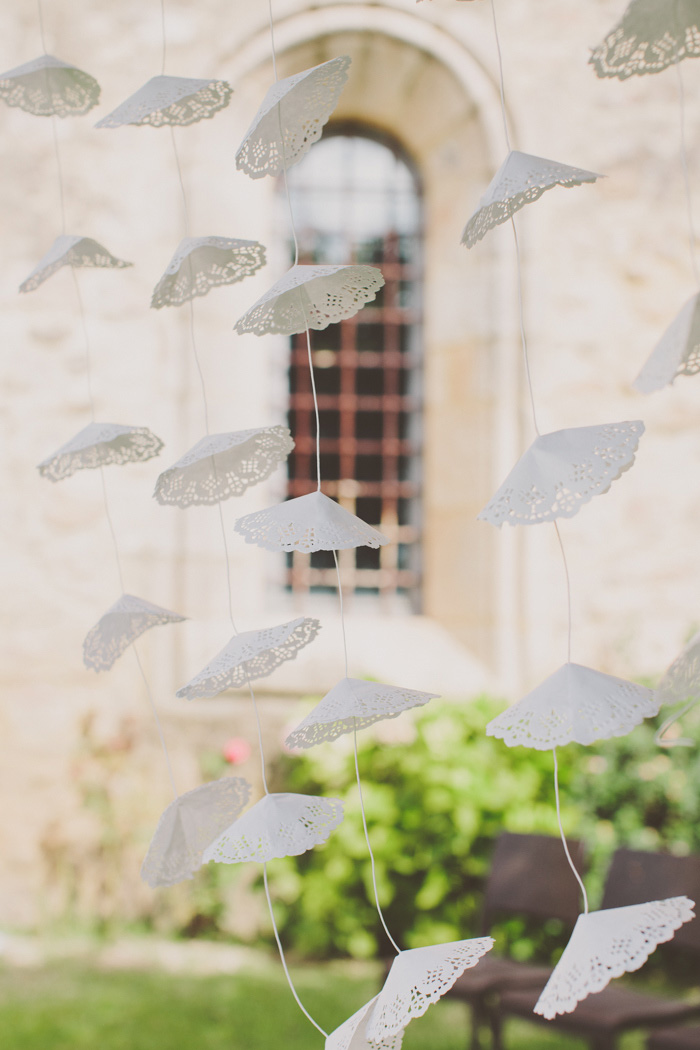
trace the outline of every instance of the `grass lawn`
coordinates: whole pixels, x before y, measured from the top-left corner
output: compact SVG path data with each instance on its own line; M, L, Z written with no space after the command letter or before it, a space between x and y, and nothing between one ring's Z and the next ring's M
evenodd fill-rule
M298 1010L278 966L248 975L195 977L148 972L96 970L84 963L55 963L38 970L0 969L0 1050L311 1050L323 1050L323 1040ZM293 975L303 1002L320 1024L331 1031L377 991L376 979L359 976L356 969L332 965L294 968ZM447 1000L433 1006L425 1016L410 1024L405 1037L402 1050L466 1050L468 1010L461 1004ZM506 1030L507 1050L585 1050L585 1044L532 1025L512 1022ZM635 1036L622 1042L623 1050L641 1050L642 1040Z

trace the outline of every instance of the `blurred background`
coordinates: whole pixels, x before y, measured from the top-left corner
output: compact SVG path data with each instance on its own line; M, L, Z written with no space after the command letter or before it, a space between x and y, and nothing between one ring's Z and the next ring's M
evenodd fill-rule
M556 833L550 756L510 750L483 735L487 720L566 660L567 613L564 571L553 528L496 531L475 518L533 436L523 373L512 234L500 227L468 253L460 233L505 154L490 4L400 0L274 0L280 77L346 53L351 76L321 142L289 174L303 262L371 262L386 275L383 293L354 319L312 335L321 409L323 490L390 536L388 548L342 552L350 673L442 694L444 702L363 735L361 760L389 927L410 947L478 932L480 899L495 838L501 830ZM50 121L2 105L1 122L3 277L0 287L2 433L0 779L0 946L8 962L37 968L29 985L9 967L0 1003L31 1001L34 1020L1 1046L85 1047L94 1035L57 1011L72 965L120 1047L181 1047L187 1027L172 1002L215 1013L209 1047L229 1046L233 1021L282 979L266 954L272 941L256 870L211 865L181 887L153 892L139 878L140 863L170 793L162 753L132 653L100 677L82 667L82 637L120 594L98 477L88 470L53 486L34 467L90 421L83 338L71 275L65 269L26 297L16 290L61 231L59 187ZM698 624L700 489L692 483L700 457L697 381L687 378L646 400L630 384L694 287L681 161L677 70L624 82L597 80L587 56L622 14L622 0L523 0L498 6L512 147L608 175L593 186L553 190L519 215L525 314L541 429L642 418L647 426L634 469L562 527L573 589L574 661L653 685ZM283 184L235 172L235 152L273 78L266 3L166 0L167 74L228 79L235 90L230 107L210 121L176 130L192 233L261 240L269 264L251 279L195 302L195 323L214 433L283 422L298 442L287 468L223 508L231 557L234 611L243 631L310 614L323 622L320 637L257 690L276 790L327 791L347 799L346 821L325 847L270 869L281 930L310 1001L335 1025L367 998L379 972L371 961L385 951L373 909L350 754L341 742L300 757L284 753L283 736L344 673L332 558L274 555L246 545L232 528L237 516L315 488L312 411L303 340L235 335L233 323L290 265L290 230ZM166 444L158 460L106 470L106 481L128 591L190 618L147 634L139 644L182 792L232 771L260 787L252 717L246 692L188 704L173 695L229 638L226 574L218 517L210 508L161 508L151 497L156 477L205 433L186 308L151 311L150 295L186 229L170 133L148 127L95 130L93 124L161 69L161 12L158 4L44 1L47 51L93 74L102 86L101 104L86 117L57 121L69 232L95 238L133 269L81 271L98 420L150 427ZM699 769L691 751L660 752L643 726L630 739L563 755L564 825L588 844L594 898L616 845L687 852L697 849ZM3 9L0 66L9 69L41 53L37 10L14 2ZM510 922L498 934L517 957L552 960L558 932ZM691 187L697 183L700 66L683 63ZM447 1049L463 1044L461 1006L447 1003L437 1026L406 1038ZM357 970L342 970L351 999L326 1000L329 969L314 962L351 957ZM195 985L161 973L195 966L202 975L245 971L235 988L214 975L196 1003ZM308 1045L310 1030L282 986L290 1045ZM245 1047L270 1047L275 1031L250 1029ZM536 1032L518 1046L576 1046ZM124 985L136 960L154 973ZM170 1002L161 1017L131 1006ZM179 956L195 940L212 954Z

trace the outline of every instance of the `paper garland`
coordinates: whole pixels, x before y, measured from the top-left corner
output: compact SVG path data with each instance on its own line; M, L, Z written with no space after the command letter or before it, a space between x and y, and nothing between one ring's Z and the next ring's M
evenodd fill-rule
M146 631L155 626L184 621L186 617L162 608L133 595L123 594L107 611L88 633L83 644L83 657L85 666L98 672L108 670L129 646Z
M150 306L157 309L167 306L179 306L197 297L205 296L212 288L236 283L253 274L265 264L265 248L256 241L240 240L216 236L194 238L184 237L154 290Z
M593 912L579 917L570 940L537 1003L534 1012L550 1020L559 1014L572 1012L578 1003L592 994L602 991L612 979L641 968L659 944L670 941L680 926L694 918L694 902L682 896L664 900Z
M367 1036L367 1025L369 1017L378 997L375 997L365 1004L326 1038L324 1050L400 1050L403 1038L403 1030L382 1039L377 1043L371 1043Z
M632 0L617 25L593 51L589 61L593 66L598 77L616 77L623 80L631 76L657 73L685 58L700 56L700 12L696 0Z
M158 127L165 126L184 126L193 124L205 119L211 119L215 114L228 106L232 95L232 89L226 81L211 79L198 79L159 75L152 78L113 111L98 122L95 128L117 128L125 125Z
M93 469L112 464L122 465L127 463L144 461L159 455L164 443L146 427L136 427L117 424L92 422L52 454L40 463L37 468L42 476L54 482L67 478L80 469Z
M700 371L700 292L688 300L652 352L633 385L641 393L648 394L673 383L677 377L682 375L691 376Z
M0 74L0 96L10 107L16 107L36 116L56 116L60 118L83 115L99 103L100 87L95 78L74 66L46 53L33 60Z
M235 529L248 542L272 551L299 551L309 553L319 550L339 550L365 546L376 548L389 542L385 536L320 492L316 491L240 518L235 522Z
M35 268L20 286L20 292L26 293L34 290L61 268L65 266L77 267L124 268L134 264L116 258L100 244L91 238L71 235L60 235Z
M195 505L211 505L242 494L248 488L265 480L287 457L295 446L287 427L273 426L204 437L172 466L163 472L157 479L154 496L159 503L173 505L183 508Z

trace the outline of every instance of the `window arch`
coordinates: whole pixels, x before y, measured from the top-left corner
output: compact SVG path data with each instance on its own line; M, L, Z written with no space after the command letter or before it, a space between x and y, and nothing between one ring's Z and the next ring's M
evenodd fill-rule
M353 593L403 597L416 612L420 607L421 455L422 405L422 200L420 182L407 157L394 141L361 124L331 124L320 142L287 174L302 263L369 263L380 267L386 282L376 299L356 316L319 332L310 332L321 424L321 468L324 492L389 536L390 544L376 551L365 547L339 553L344 584ZM288 462L287 497L301 496L315 488L315 424L305 334L292 337L290 350L288 421L297 445ZM336 578L332 551L309 555L294 553L287 556L286 586L294 592L335 590Z

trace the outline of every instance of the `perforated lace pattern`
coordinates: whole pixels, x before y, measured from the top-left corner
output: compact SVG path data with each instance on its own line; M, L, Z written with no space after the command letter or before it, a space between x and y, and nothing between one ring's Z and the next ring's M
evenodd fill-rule
M641 393L649 394L670 384L680 375L692 376L700 371L700 293L687 300L680 312L666 331L645 364L633 385Z
M28 292L34 290L62 267L67 265L79 268L125 268L134 264L116 258L97 242L90 238L70 235L59 235L49 250L29 276L20 286L20 292Z
M255 179L268 175L275 176L299 161L321 135L323 128L336 106L341 92L348 78L349 56L341 56L277 82L268 91L236 154L236 167Z
M160 280L154 290L150 304L152 308L159 309L165 306L179 306L197 297L205 296L214 287L236 283L253 274L265 264L265 249L259 242L212 236L183 239Z
M640 969L659 944L669 941L680 926L694 918L693 902L682 896L643 904L595 912L580 916L570 940L537 1003L534 1012L550 1020L558 1014L573 1012L578 1003L590 995L602 991L611 980L625 973Z
M539 750L547 750L573 742L587 746L596 740L624 736L645 719L658 714L660 702L652 690L580 665L567 663L522 699L491 721L486 728L487 735L502 739L509 746L524 746Z
M264 862L287 856L297 856L326 841L332 832L343 821L343 804L340 799L285 793L267 795L219 836L204 852L204 862L237 863L251 861Z
M599 426L567 429L541 435L521 458L478 518L500 527L504 522L512 525L540 523L562 517L572 517L595 496L606 493L617 479L632 466L644 426L640 420Z
M215 114L228 106L233 92L227 81L186 78L160 75L151 79L123 103L96 124L96 128L115 128L125 125L158 127L165 126L187 126L205 119L211 119Z
M152 887L170 886L191 878L201 866L204 849L235 820L250 798L251 786L245 779L236 777L228 777L200 786L180 796L166 808L160 818L141 869L141 878Z
M100 101L100 86L92 76L61 60L49 55L42 56L0 75L0 96L10 107L17 107L33 115L65 117L83 115L88 112Z
M478 963L482 956L492 948L494 942L491 937L458 941L401 952L395 959L383 988L378 997L367 1027L368 1040L373 1044L405 1028L412 1019L422 1015L450 989L461 974Z
M589 60L599 77L616 77L623 80L631 76L658 73L676 62L688 57L700 56L700 13L696 0L632 0L618 24L593 51Z
M259 336L272 333L291 335L303 332L307 327L322 331L330 324L352 317L368 302L374 299L378 290L385 284L384 279L378 268L370 266L324 266L298 265L293 267L236 322L235 329L239 334L253 333Z
M700 699L700 634L696 634L688 643L666 671L659 684L656 694L661 704L672 705L694 699Z
M286 458L295 446L289 430L281 425L223 434L211 435L202 439L170 468L163 472L157 479L154 496L159 503L174 505L183 508L194 505L210 505L240 495L249 487L265 480Z
M351 678L344 678L331 690L287 738L285 743L292 748L308 748L322 742L334 740L342 734L365 728L381 720L395 718L406 710L423 705L438 695Z
M39 474L55 482L70 476L80 469L91 469L106 465L145 461L159 454L164 443L147 428L104 423L91 423L55 452L38 465Z
M247 541L270 551L300 551L308 553L319 550L338 550L366 546L376 548L389 542L382 534L320 492L313 492L267 509L238 518L234 527Z
M85 666L99 672L111 668L117 659L138 637L154 626L183 621L187 618L157 606L135 596L124 594L110 608L88 633L83 643L83 657Z
M480 201L477 209L468 222L463 232L462 243L471 248L492 228L507 221L527 204L536 200L547 190L557 185L567 188L593 182L601 177L595 173L517 151L511 151L506 160L494 177Z
M378 997L374 997L328 1036L325 1042L325 1050L401 1050L403 1035L403 1030L386 1038L377 1043L369 1043L366 1032L368 1018Z
M175 694L180 698L193 699L214 697L224 690L241 686L253 680L268 676L282 663L290 659L294 659L299 651L315 639L321 626L319 620L307 617L297 619L275 627L235 635L204 669Z

